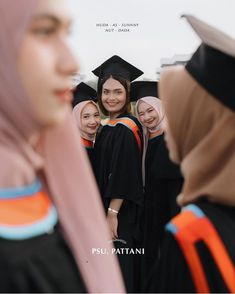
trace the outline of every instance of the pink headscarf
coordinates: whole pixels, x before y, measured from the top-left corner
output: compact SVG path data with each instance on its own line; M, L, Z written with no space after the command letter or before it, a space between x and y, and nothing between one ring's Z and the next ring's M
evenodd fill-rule
M147 96L138 100L136 104L136 110L138 120L141 122L139 117L138 110L139 105L143 102L147 103L148 104L154 108L158 114L159 118L158 122L155 128L151 130L147 128L141 123L143 128L144 145L143 149L142 168L142 172L143 182L145 185L145 160L148 143L150 133L155 133L159 131L161 135L163 131L165 126L166 121L165 112L163 108L161 100L159 98L151 96Z
M97 109L97 111L99 111L97 106L96 103L91 100L87 101L83 101L77 104L73 109L73 116L75 120L76 124L78 127L81 137L82 137L86 139L91 140L91 138L90 138L86 135L82 129L81 122L81 118L82 112L84 108L87 104L92 103ZM96 139L95 138L95 134L94 137L92 140Z
M92 255L92 248L107 248L111 251L111 246L108 241L110 238L98 191L84 150L81 145L77 130L74 124L70 110L64 122L57 126L49 128L42 132L33 112L28 102L17 72L16 64L18 49L28 23L38 0L0 0L0 17L1 21L0 32L1 51L0 66L0 156L1 160L0 179L0 188L21 186L32 183L40 170L44 176L46 188L50 193L59 213L59 218L86 285L89 292L124 292L120 271L116 258L112 255ZM28 141L29 136L41 131L41 152L36 152Z

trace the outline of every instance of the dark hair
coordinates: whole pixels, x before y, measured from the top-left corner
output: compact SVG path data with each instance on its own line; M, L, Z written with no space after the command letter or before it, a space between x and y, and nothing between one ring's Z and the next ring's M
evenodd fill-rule
M97 93L98 103L100 108L102 112L105 116L108 116L109 114L102 104L102 98L101 100L103 86L106 81L111 78L118 81L125 88L126 96L126 100L125 104L121 110L121 113L130 113L131 109L130 98L130 82L122 77L115 75L108 75L98 81L98 88Z

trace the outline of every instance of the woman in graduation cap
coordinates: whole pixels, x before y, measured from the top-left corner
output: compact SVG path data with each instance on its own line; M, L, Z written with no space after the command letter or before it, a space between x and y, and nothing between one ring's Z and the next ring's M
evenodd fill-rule
M82 143L88 154L90 161L93 167L94 159L94 153L93 155L94 147L95 137L101 122L99 110L97 104L96 105L97 94L95 90L86 84L82 82L74 88L73 94L74 98L72 103L73 107L73 115L81 137Z
M105 115L110 118L97 137L95 144L95 171L98 184L107 216L107 220L110 228L111 237L114 242L126 284L128 292L134 292L138 290L134 286L136 282L134 275L134 255L135 243L138 236L137 226L139 213L139 208L143 200L143 191L141 169L142 143L142 131L141 126L136 118L130 114L130 99L129 94L130 86L130 82L140 76L143 72L138 69L118 56L113 56L92 72L99 77L98 86L98 101L100 108ZM126 251L120 251L123 247Z
M235 40L214 28L192 16L186 16L188 21L203 41L188 63L185 68L181 66L172 67L163 72L160 81L160 96L164 104L168 120L166 137L171 159L180 164L185 180L181 194L177 197L178 202L183 208L181 213L171 220L167 227L167 233L159 266L153 272L152 281L149 291L158 292L235 293L235 180L235 85L234 81L235 61Z
M109 236L102 207L92 174L78 135L77 129L73 121L71 107L72 94L69 90L71 83L71 76L79 67L68 46L67 35L71 19L66 6L66 1L42 0L0 0L0 16L1 20L0 33L1 52L0 65L0 159L1 163L0 176L0 292L110 292L124 292L121 276L115 256L109 255L102 256L93 254L93 248L103 248L112 249L107 242Z
M155 260L159 255L160 245L163 237L164 225L174 216L179 212L179 207L176 203L176 196L180 193L182 185L182 177L178 166L172 163L169 158L168 151L165 144L164 137L164 130L166 118L162 103L157 97L157 82L151 81L136 81L131 84L131 100L136 102L137 116L143 127L144 136L143 171L145 186L144 217L143 236L143 240L145 252L143 259L143 275L145 279L149 274Z

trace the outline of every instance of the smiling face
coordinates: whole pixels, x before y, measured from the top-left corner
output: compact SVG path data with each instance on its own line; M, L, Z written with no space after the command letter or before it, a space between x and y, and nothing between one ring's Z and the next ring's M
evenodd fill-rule
M100 123L101 121L99 112L96 106L92 103L89 103L85 105L81 113L81 127L82 131L88 135L88 137L93 137L96 133L100 125Z
M38 119L40 123L44 126L55 124L63 120L69 106L72 96L69 90L71 87L71 75L78 70L78 65L68 45L68 34L70 26L70 18L67 12L66 5L66 1L60 0L39 0L31 21L29 25L20 47L17 63L18 69L22 83Z
M146 102L141 101L138 106L138 109L137 109L140 122L148 129L150 130L155 129L158 124L159 120L159 116L156 110L151 105L146 103Z
M110 78L103 84L102 91L101 100L104 108L106 109L109 114L111 118L114 118L121 114L123 109L126 104L126 91L123 85L118 81L112 78Z

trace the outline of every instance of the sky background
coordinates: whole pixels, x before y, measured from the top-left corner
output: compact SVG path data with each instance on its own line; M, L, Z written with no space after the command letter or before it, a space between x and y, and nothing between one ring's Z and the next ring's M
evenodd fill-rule
M85 76L85 81L96 77L90 72L111 56L117 54L145 72L141 78L152 79L156 79L156 72L160 65L161 58L170 58L177 54L192 54L200 43L200 40L184 19L179 17L183 14L192 14L225 32L235 38L235 0L120 0L116 1L108 0L72 0L70 2L75 18L74 28L72 36L72 44L80 62L80 73ZM138 24L138 27L127 27L131 32L118 32L118 28L121 28L122 24ZM110 29L116 29L116 31L110 32L105 32L106 27L101 27L96 24L108 24ZM112 25L117 23L117 27Z

